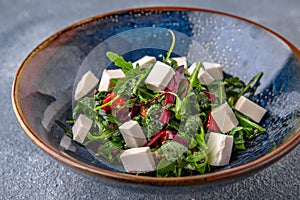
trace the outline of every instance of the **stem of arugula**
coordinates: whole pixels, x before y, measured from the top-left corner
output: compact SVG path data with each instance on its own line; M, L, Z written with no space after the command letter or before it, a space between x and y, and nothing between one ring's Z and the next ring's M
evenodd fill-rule
M102 105L95 108L93 109L96 111L100 110L102 108L107 106L111 106L113 102L114 102L121 97L119 96L121 95L117 95L116 97L111 100L111 101L107 103Z
M255 81L257 81L262 77L263 73L264 72L261 72L259 73L250 80L249 82L240 93L238 96L238 98L242 96L251 86Z

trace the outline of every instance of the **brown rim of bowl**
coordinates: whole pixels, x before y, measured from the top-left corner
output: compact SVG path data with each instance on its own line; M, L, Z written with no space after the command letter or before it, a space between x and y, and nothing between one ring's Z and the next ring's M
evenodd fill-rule
M233 168L211 173L200 175L181 177L160 178L144 176L139 176L122 173L118 173L95 167L79 161L59 151L43 141L27 122L22 111L21 105L19 101L18 86L18 80L26 66L27 62L39 51L43 49L58 37L63 34L77 27L102 18L113 15L126 12L143 11L155 11L159 10L164 11L192 11L207 12L232 17L255 25L265 30L284 41L298 57L299 60L300 56L300 52L293 44L283 37L270 29L244 18L223 12L204 9L200 8L178 7L147 7L143 8L135 8L116 11L103 14L80 21L63 29L51 36L36 47L27 57L23 62L17 72L13 82L12 93L12 102L14 111L19 124L31 140L40 148L52 157L72 168L90 175L128 183L161 186L175 186L202 185L212 183L219 181L220 182L230 180L234 178L244 176L253 173L270 165L279 160L293 149L300 144L300 131L299 131L285 143L267 154L249 163Z

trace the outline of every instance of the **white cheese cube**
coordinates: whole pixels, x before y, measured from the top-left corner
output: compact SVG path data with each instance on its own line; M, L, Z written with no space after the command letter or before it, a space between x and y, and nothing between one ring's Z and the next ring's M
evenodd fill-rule
M110 81L113 79L121 79L125 78L125 76L124 72L120 69L117 69L113 70L104 70L102 74L102 78L101 78L98 90L101 92L102 91L108 91L113 85L114 84Z
M124 151L120 156L122 163L126 172L145 172L154 171L156 168L155 161L153 157L152 153L149 147L141 147L139 148L132 148Z
M148 66L148 65L153 63L153 65L156 61L156 58L152 56L147 56L147 55L138 60L133 63L132 64L135 69L136 67L136 65L139 64L140 69L142 69Z
M178 66L184 66L185 70L187 67L187 58L185 57L173 57L175 58L170 58L176 61Z
M206 85L212 83L214 80L214 78L207 72L202 68L200 68L198 76L198 78L201 84Z
M99 81L97 77L90 71L88 71L88 72L84 74L80 81L78 83L75 92L74 99L77 100L78 100L86 95L96 86Z
M223 80L223 70L221 65L217 63L205 62L203 62L203 64L205 71L211 75L212 76L214 80Z
M266 112L266 110L260 106L256 104L252 101L243 96L241 96L238 100L235 105L235 109L237 110L243 114L249 117L253 120L258 123L262 118Z
M75 123L72 128L73 136L73 140L74 140L80 143L83 143L88 133L92 126L93 122L93 120L89 118L82 114L81 113L77 119L76 119Z
M120 131L124 139L127 146L130 147L130 148L143 146L147 141L145 136L140 126L137 121L131 120L129 120L121 125L119 128Z
M232 151L233 143L233 136L226 135L219 133L212 132L209 134L209 138L207 144L208 163L213 166L221 166L228 165L229 163Z
M238 121L230 106L229 106L227 102L225 103L220 105L212 110L211 114L213 118L218 126L222 133L226 133L230 131L235 127L237 126L239 122Z
M187 72L189 75L193 75L192 74L196 68L197 64L196 66L197 62L195 62L188 68Z
M198 74L198 78L201 84L206 85L211 83L215 80L209 73L205 71L203 67L201 67ZM193 63L188 69L188 71L187 69L189 75L193 75L192 74L196 68L197 62Z
M157 61L150 72L145 81L147 87L152 90L156 91L157 90L161 90L159 91L165 90L165 89L168 85L168 84L174 75L175 73L172 67L171 67L166 64L159 61Z
M74 152L76 151L76 148L72 143L71 137L70 139L68 136L64 135L61 140L60 142L60 146L64 148L66 150L68 150Z

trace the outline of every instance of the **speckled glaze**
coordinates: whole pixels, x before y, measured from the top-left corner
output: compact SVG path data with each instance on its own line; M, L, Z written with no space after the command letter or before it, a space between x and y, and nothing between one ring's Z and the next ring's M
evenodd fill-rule
M12 93L13 106L18 120L23 129L33 142L51 156L65 164L75 169L90 175L128 183L161 186L202 185L234 180L258 171L270 165L285 155L300 143L300 65L299 61L300 53L293 45L277 34L266 28L252 22L227 14L206 10L187 8L147 8L121 11L94 17L77 23L53 35L33 50L22 64L15 78ZM249 143L249 148L245 151L241 151L233 155L229 166L215 169L212 173L187 177L163 179L152 177L135 176L117 172L94 158L85 148L78 146L75 152L61 150L59 146L63 133L53 122L57 119L63 120L68 119L71 113L73 86L77 79L85 59L100 43L113 36L124 31L145 27L153 27L168 28L186 35L199 43L214 62L222 63L226 73L234 76L238 76L246 82L254 75L263 70L264 75L252 100L268 110L262 125L267 128L267 133L258 137ZM148 50L125 54L126 59L134 60L146 52L150 54L159 54L159 50ZM106 46L103 53L126 43L120 41ZM127 45L130 50L132 43L144 42L136 37L128 38ZM89 65L90 69L102 71L105 66L99 68L96 57L94 65ZM156 35L146 34L140 37L156 40ZM185 46L185 41L181 40L175 49ZM45 117L47 109L51 114ZM184 50L180 55L185 55Z

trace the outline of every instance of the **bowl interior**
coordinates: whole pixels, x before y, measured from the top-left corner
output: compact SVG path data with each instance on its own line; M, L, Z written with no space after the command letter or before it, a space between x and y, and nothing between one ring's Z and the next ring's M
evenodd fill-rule
M265 72L252 100L269 110L261 125L267 128L267 133L257 137L248 144L249 148L245 151L240 151L232 156L231 164L217 170L224 170L246 164L268 154L278 147L284 145L292 138L299 137L300 109L300 75L299 52L289 43L280 37L256 24L229 15L203 10L173 9L146 9L118 12L92 18L69 27L48 39L32 52L22 65L16 77L13 93L16 113L21 124L28 128L27 133L36 138L46 146L67 159L75 159L92 166L102 169L115 170L95 159L85 148L78 146L76 152L60 150L59 144L64 132L53 121L70 119L74 86L87 70L91 70L100 77L102 71L111 64L103 55L108 51L113 51L119 53L129 60L134 61L146 54L156 56L167 51L171 41L163 39L160 32L155 32L153 28L171 29L182 34L182 40L179 36L175 48L179 50L173 55L187 56L189 64L195 59L221 63L226 73L238 77L247 82L260 71ZM199 48L195 55L191 55L189 49L195 40ZM139 29L136 35L124 34L127 30ZM188 42L183 38L189 38Z

